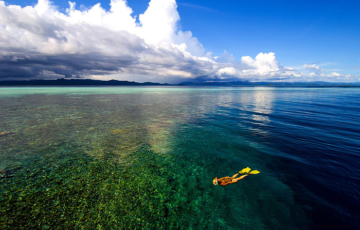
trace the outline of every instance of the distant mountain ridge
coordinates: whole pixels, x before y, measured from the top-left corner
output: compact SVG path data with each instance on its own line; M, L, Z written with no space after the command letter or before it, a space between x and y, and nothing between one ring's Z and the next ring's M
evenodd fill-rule
M160 83L146 82L142 83L131 81L125 81L111 80L107 81L86 79L63 79L51 80L42 80L4 81L0 81L0 86L203 86L212 87L210 86L219 87L254 87L258 86L267 87L360 87L360 83L329 82L323 82L319 81L313 82L253 82L247 81L213 82L189 81L176 84Z
M360 83L355 83L333 82L324 82L320 81L312 82L258 82L242 81L220 82L193 82L187 81L189 82L183 82L177 85L184 86L222 86L224 87L229 86L227 87L246 86L252 87L256 86L277 87L360 87Z
M13 81L0 81L0 86L165 86L170 84L165 83L165 84L149 82L140 83L136 82L124 81L111 80L107 81L98 80L84 79L59 79L55 80L35 80Z

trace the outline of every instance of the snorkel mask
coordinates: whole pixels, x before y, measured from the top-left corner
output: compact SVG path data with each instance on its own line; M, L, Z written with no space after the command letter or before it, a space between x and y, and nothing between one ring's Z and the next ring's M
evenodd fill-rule
M218 184L217 176L213 181L214 186L215 185L219 185Z

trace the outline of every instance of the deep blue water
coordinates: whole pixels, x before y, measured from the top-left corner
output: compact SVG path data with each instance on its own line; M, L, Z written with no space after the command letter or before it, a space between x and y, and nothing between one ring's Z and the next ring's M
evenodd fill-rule
M101 138L117 123L126 122L128 129L142 129L132 137L138 141L130 141L125 146L138 145L143 142L149 143L155 151L164 154L175 152L179 153L192 164L197 156L208 160L207 170L215 172L209 178L209 187L212 186L210 178L230 175L247 166L260 170L260 174L224 188L226 196L233 197L249 192L246 200L233 204L241 209L242 205L253 205L254 209L265 209L257 214L264 220L264 229L275 229L276 224L266 220L266 215L272 215L273 218L286 219L287 207L292 216L288 219L296 221L298 207L306 216L306 220L299 218L299 222L308 222L309 229L360 229L360 91L356 88L157 88L130 88L114 87L107 88L0 88L1 113L0 132L8 131L14 134L30 126L34 129L41 124L52 122L56 119L70 119L72 123L63 126L73 130L70 134L47 134L41 137L46 142L64 140L70 136L79 143L80 149L88 137L93 141ZM34 159L29 157L13 159L9 157L13 150L10 145L2 148L2 168L7 168L10 162ZM0 143L9 143L11 135L4 135ZM283 214L272 214L268 210L276 210L282 209ZM102 122L94 122L97 113L102 117ZM91 126L95 128L96 133L84 131ZM25 135L23 142L35 142ZM23 113L22 110L33 111L38 108L37 112ZM82 120L75 120L74 115L82 117ZM283 203L282 199L294 201ZM72 132L80 132L75 137ZM44 147L40 143L37 148Z
M232 125L238 125L236 129L228 127L228 130L238 131L238 127L247 130L252 139L276 150L276 153L269 151L268 155L274 155L275 163L267 165L278 173L277 177L292 188L296 201L306 206L312 222L312 227L324 229L358 229L360 221L360 141L360 94L358 89L318 89L277 89L254 94L253 103L247 107L241 103L230 101L227 105L218 107L218 115L213 119L231 120Z

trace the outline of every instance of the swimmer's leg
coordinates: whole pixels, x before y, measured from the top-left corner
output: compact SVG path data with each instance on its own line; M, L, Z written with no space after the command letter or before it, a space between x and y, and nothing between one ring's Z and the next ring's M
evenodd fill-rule
M239 174L238 172L237 174L236 174L231 177L232 179L236 178Z
M250 174L246 174L244 175L243 175L237 178L233 178L232 182L233 180L233 184L234 183L244 178Z

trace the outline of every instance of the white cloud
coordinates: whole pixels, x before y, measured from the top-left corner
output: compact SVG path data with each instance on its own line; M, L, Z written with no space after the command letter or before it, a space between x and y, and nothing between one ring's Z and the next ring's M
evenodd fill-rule
M244 56L241 58L241 62L246 65L252 68L253 68L253 70L249 70L249 72L261 74L259 75L265 75L272 72L277 71L280 69L279 64L275 57L275 53L269 52L271 53L259 53L255 58L255 60L249 56Z
M226 67L222 68L217 71L217 76L218 74L221 78L225 78L222 76L236 76L238 74L237 70L233 67Z
M316 73L312 72L308 75L311 77L316 77L318 75Z
M304 63L303 68L317 75L321 74L322 72L323 74L323 70L318 66L314 64L311 65L305 64Z
M191 31L187 31L183 32L184 31L178 31L178 33L173 36L173 39L174 43L179 44L186 44L186 51L187 51L193 55L196 56L204 56L205 52L205 50L203 46L198 40L196 37L193 37Z
M112 0L110 4L111 8L107 11L97 4L86 10L76 10L76 3L69 2L69 7L64 15L55 9L48 0L39 0L38 5L21 8L20 6L6 5L2 0L0 4L0 24L4 26L0 28L1 35L0 48L3 54L0 58L3 62L2 67L6 69L6 59L26 59L17 65L22 65L29 69L28 74L22 76L27 77L32 74L39 75L50 72L63 73L67 76L103 75L107 72L112 75L116 74L129 76L144 75L155 78L161 76L196 77L200 75L208 75L215 71L212 66L215 62L206 57L204 49L190 31L179 31L176 26L180 18L176 9L177 7L175 0L152 0L144 14L139 15L140 25L136 24L136 18L132 16L132 9L128 7L125 0ZM10 71L9 77L16 75L14 65L7 67ZM75 59L67 62L63 59Z
M149 6L145 13L140 15L139 18L142 27L138 27L138 34L148 43L158 45L162 42L172 43L172 38L177 31L177 24L180 18L180 17L177 11L177 6L175 0L153 0L149 2Z
M69 1L69 7L63 14L47 0L39 0L36 5L23 7L12 5L7 5L0 0L0 79L14 79L18 77L29 78L53 78L59 76L104 79L149 80L153 81L172 82L187 78L215 79L226 80L242 79L251 80L280 80L303 79L310 77L335 77L333 74L322 76L323 72L317 65L303 65L304 69L311 71L308 75L288 67L283 67L276 58L274 53L260 53L254 58L245 55L238 62L231 53L226 51L218 57L212 57L212 53L206 50L191 31L181 31L178 27L180 19L175 0L151 0L147 9L144 13L139 15L139 23L136 22L136 16L125 0L111 0L109 12L103 9L99 3L87 9L76 9L76 3ZM347 75L346 79L352 79ZM339 74L339 78L344 76Z

